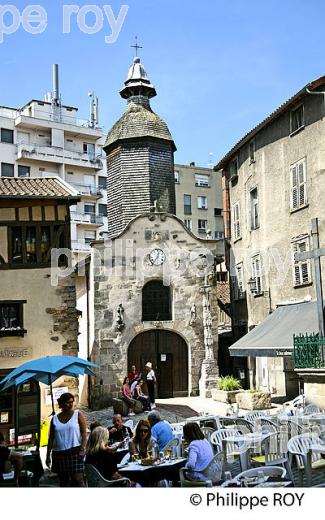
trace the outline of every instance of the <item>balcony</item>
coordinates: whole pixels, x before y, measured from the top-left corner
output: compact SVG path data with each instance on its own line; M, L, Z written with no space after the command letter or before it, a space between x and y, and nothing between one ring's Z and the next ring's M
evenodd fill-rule
M98 226L102 226L104 223L104 217L99 215L96 215L92 213L83 213L75 211L71 211L71 217L72 221L78 224L88 224Z
M300 335L298 336L294 335L294 365L295 369L325 369L325 337L320 336L313 334L307 334L305 335Z
M50 146L44 146L29 144L17 144L17 159L22 159L26 160L48 162L58 164L66 164L72 166L82 167L100 170L103 168L103 163L101 159L102 155L94 156L96 155L67 150L62 148Z
M88 185L80 183L68 182L72 186L83 196L95 197L97 199L102 198L103 194L102 192L102 188L97 185Z
M91 248L90 249L90 244L82 240L78 240L80 241L72 241L71 243L71 247L72 251L79 252L89 252Z
M94 128L89 125L89 121L84 120L65 114L61 115L58 120L51 115L48 111L34 110L32 115L28 115L21 113L15 118L15 126L18 128L36 129L43 128L49 128L47 129L56 128L61 129L69 133L75 134L77 133L85 137L98 138L102 137L103 132L102 128L98 127Z

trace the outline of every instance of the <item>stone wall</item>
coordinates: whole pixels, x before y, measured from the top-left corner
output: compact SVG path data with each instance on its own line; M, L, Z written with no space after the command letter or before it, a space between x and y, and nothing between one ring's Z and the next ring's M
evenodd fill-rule
M202 297L201 289L204 284L204 278L198 268L185 270L177 267L177 258L201 248L211 251L215 250L217 244L213 241L201 240L193 236L176 217L162 214L147 214L136 219L128 226L121 237L116 240L95 244L92 254L93 302L94 324L94 341L92 351L92 359L102 367L95 380L93 389L94 405L105 406L111 403L111 399L119 395L123 379L128 370L127 361L128 348L131 342L139 333L156 328L173 331L181 336L187 343L189 355L189 394L198 396L202 364L206 356L204 343ZM168 272L173 300L173 321L163 322L142 322L142 288L149 280L159 279ZM139 272L133 268L142 262L146 263L146 254L157 246L166 253L166 263L161 267L154 267L147 263L143 272ZM217 302L216 289L212 284L209 290L211 294L213 347L214 358L217 359L218 349L217 318ZM108 272L94 265L98 253L104 255L110 247L113 252L113 266ZM120 331L117 322L117 307L121 302L124 309L124 326ZM195 302L196 308L196 318L191 321L191 308ZM213 363L213 387L218 374ZM121 252L121 259L116 255L119 248ZM143 251L147 252L140 258Z

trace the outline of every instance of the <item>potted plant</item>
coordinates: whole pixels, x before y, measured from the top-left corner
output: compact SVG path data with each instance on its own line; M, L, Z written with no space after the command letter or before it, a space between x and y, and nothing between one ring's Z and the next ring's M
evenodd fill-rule
M271 396L270 392L263 391L258 388L249 389L251 390L238 392L236 396L236 401L239 406L239 408L249 410L259 410L268 409L272 407Z
M217 383L217 388L211 390L211 394L213 399L217 401L223 402L229 404L236 403L236 394L242 390L241 384L239 380L234 377L230 375L226 375L228 376L220 377Z

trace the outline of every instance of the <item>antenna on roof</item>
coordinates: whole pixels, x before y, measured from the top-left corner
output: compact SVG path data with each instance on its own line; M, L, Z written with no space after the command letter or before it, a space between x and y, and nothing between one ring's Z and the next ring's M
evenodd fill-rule
M210 151L209 156L208 168L213 169L213 153L211 152Z
M90 98L90 112L89 123L88 123L90 128L95 128L99 123L99 102L98 98L94 92L89 92L88 95Z
M59 68L58 64L53 64L53 89L51 97L52 113L53 120L58 121L62 120L61 119L61 111L62 107L61 100L59 92Z

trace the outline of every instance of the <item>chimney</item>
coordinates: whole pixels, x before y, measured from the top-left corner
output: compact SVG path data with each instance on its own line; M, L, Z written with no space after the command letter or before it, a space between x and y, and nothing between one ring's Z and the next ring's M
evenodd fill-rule
M53 67L53 100L57 103L59 103L59 71L58 64L54 64Z

